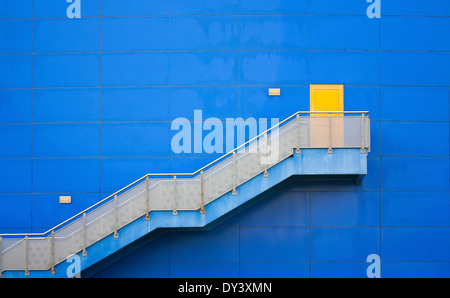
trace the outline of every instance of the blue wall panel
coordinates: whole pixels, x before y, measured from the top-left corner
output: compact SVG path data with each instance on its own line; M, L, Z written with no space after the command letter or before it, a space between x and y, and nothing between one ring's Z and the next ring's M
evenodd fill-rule
M126 2L119 0L109 0L102 2L101 11L101 16L138 16L161 15L168 15L169 11L169 0L130 0Z
M7 230L14 231L21 233L20 229L30 230L32 225L31 224L31 219L32 205L31 194L2 194L0 197L0 203L2 207L0 210L0 218L2 218L0 229Z
M404 85L411 86L415 85L422 86L450 86L450 69L446 66L450 64L450 53L446 52L389 52L381 52L380 61L381 67L381 85Z
M311 84L334 84L357 85L379 85L379 55L377 52L363 51L315 51L311 53ZM357 76L353 75L356 73L360 74Z
M229 119L228 123L237 118L285 118L300 110L309 111L309 84L344 84L344 110L369 110L371 119L371 150L368 157L368 173L359 187L351 181L295 181L210 231L170 232L96 275L100 277L366 277L367 255L375 253L381 256L383 277L449 277L449 184L450 46L448 36L450 4L443 0L399 0L382 2L380 19L367 17L368 2L352 0L333 1L323 0L169 0L82 0L81 19L67 19L68 2L57 0L1 0L0 5L0 227L0 232L41 232L62 221L147 173L170 172L193 172L219 157L220 153L195 152L176 154L171 147L172 137L178 132L171 129L172 120L181 117L193 120L195 110L201 110L203 121L209 118ZM59 195L72 195L73 204L58 204ZM281 97L268 96L268 88L281 88ZM237 144L237 128L233 140Z
M316 14L321 15L325 14L334 15L361 15L365 16L367 8L370 5L363 1L347 0L336 1L320 0L310 0L310 10L311 14Z
M7 88L27 88L31 87L32 83L32 55L0 55L0 65L2 66L0 69L0 88L4 89Z
M404 16L450 16L450 5L448 2L439 0L432 0L425 2L418 0L398 0L394 1L386 1L382 6L382 15L391 16L389 15ZM370 3L352 0L344 0L337 2L332 2L325 0L310 0L311 10L311 14L334 14L349 15L347 14L356 15L366 15L366 11Z
M241 30L241 49L248 49L252 50L259 49L263 50L272 49L309 49L308 17L288 16L244 16L240 18Z
M31 122L32 114L32 89L12 89L10 90L0 90L0 123L27 123Z
M102 86L156 86L167 85L168 81L168 67L169 57L167 53L157 52L138 52L134 53L130 52L125 52L121 53L111 53L103 54L101 58L102 67L101 70L101 82Z
M0 53L28 53L32 52L32 41L30 37L32 33L32 22L29 20L0 20Z
M239 263L235 262L230 262L224 263L220 262L208 263L182 263L170 262L170 276L174 278L235 278L239 277Z
M341 261L352 262L365 261L368 255L373 254L380 254L380 227L313 227L311 230L311 261L318 261L322 262L331 261Z
M310 277L310 264L305 262L242 262L240 265L240 277L245 278L305 278Z
M172 50L222 50L239 49L239 17L235 16L194 16L192 17L175 17L171 18L170 29L170 41Z
M3 0L0 4L0 18L28 18L32 17L33 13L33 0Z
M386 155L420 156L447 156L449 151L449 124L444 122L381 122L381 154Z
M374 155L379 155L380 153L381 139L380 132L380 128L381 122L379 121L371 121L370 126L370 153Z
M311 186L310 181L301 181L297 180L295 181L294 181L285 186L284 191L295 191L300 192L309 191L311 190Z
M177 15L188 15L221 14L239 14L239 0L207 0L209 1L201 0L192 0L188 2L181 0L170 0L170 9L172 14Z
M356 111L360 110L369 111L370 120L375 121L380 119L380 90L378 86L344 86L344 110L349 111Z
M67 19L41 19L33 22L33 50L36 52L50 53L48 52L72 52L95 51L100 51L100 23L99 19L89 18L82 18L73 20L65 18Z
M337 276L344 278L367 278L366 271L369 264L361 262L320 262L316 263L311 263L311 278L333 278ZM384 271L383 269L382 274L383 278Z
M284 192L276 195L276 200L272 198L268 198L262 202L243 213L240 223L241 226L248 226L261 227L266 226L270 227L297 226L308 226L310 222L310 210L309 201L310 197L308 192Z
M0 184L0 193L6 194L19 193L31 193L31 173L32 169L31 164L32 164L30 159L0 159L0 181L2 181Z
M132 122L128 123L103 123L101 132L102 142L102 152L103 156L116 156L120 157L129 156L164 156L168 155L169 149L169 134L168 136L169 128L168 123L160 122ZM160 142L154 143L153 139L158 139Z
M386 192L381 194L381 221L383 226L428 226L432 227L441 226L450 226L450 218L447 216L450 209L450 197L449 193L443 192Z
M306 227L285 226L283 227L244 227L240 227L240 260L244 262L295 262L308 261L310 254L310 229Z
M381 157L381 189L387 191L449 191L449 157L408 157L400 156L398 157ZM433 176L429 174L433 172Z
M202 119L215 118L223 120L227 118L235 118L235 116L239 114L239 87L229 86L209 86L205 87L186 87L172 88L170 96L170 116L172 120L178 118L184 118L190 120L194 120L195 117L194 110L201 110Z
M315 226L378 226L380 223L380 213L378 212L380 204L379 192L337 192L332 195L328 192L311 192L311 224Z
M303 51L299 52L295 51L288 51L284 52L276 51L246 51L241 53L241 83L245 85L263 85L261 84L293 85L308 84L308 53Z
M32 142L31 138L32 134L32 129L31 125L25 124L13 124L9 125L0 125L0 134L2 137L2 144L0 147L0 158L22 158L31 157L31 146Z
M102 278L165 278L169 277L170 268L169 267L169 263L118 263L113 266L101 272L97 277Z
M168 120L169 116L169 89L156 87L147 88L134 87L132 88L102 88L101 93L101 117L102 121L161 121Z
M397 120L420 121L449 121L449 88L445 87L402 87L398 86L392 87L387 86L381 87L380 94L380 120ZM428 104L423 104L425 100Z
M237 52L221 51L213 52L207 51L209 52L176 52L172 53L171 58L170 70L171 76L171 83L176 86L179 85L232 85L238 83L239 75L238 71L239 67L239 56Z
M34 12L33 10L34 17L43 18L62 18L67 17L66 11L70 4L64 1L52 0L33 0L34 2L33 6ZM99 16L100 12L100 0L86 0L88 1L83 1L81 15L81 17L88 17Z
M379 26L378 22L370 19L365 16L311 16L311 49L320 50L378 50L379 46L379 40L376 38L379 34ZM348 36L352 36L352 38L347 38Z
M99 155L100 146L98 136L100 132L99 124L87 123L68 124L35 124L33 127L33 157L95 157ZM70 134L70 138L66 137Z
M68 54L41 54L33 56L33 82L35 87L89 87L98 86L100 82L100 55L93 53L72 53Z
M33 159L33 192L40 193L56 193L87 192L99 192L99 165L100 161L96 158L59 158L55 159Z
M237 262L239 259L239 229L236 227L218 227L212 231L206 232L174 232L171 236L171 241L170 258L171 262ZM203 249L204 247L208 247L208 249Z
M437 262L449 262L450 260L448 253L450 246L448 239L450 235L450 230L447 228L433 227L435 228L425 227L383 227L381 234L383 258L384 261L394 261Z
M381 21L382 38L381 41L381 49L386 50L418 50L441 51L449 51L450 47L450 42L448 38L444 38L450 33L450 20L447 18L435 18L425 17L421 18L401 17L384 17Z
M153 241L152 245L148 245L137 251L120 260L118 263L137 263L137 261L147 263L156 263L169 262L170 258L169 252L170 246L170 237L165 235L158 238Z
M71 88L49 89L46 88L33 90L33 106L32 104L33 121L38 123L59 122L94 122L100 120L100 90L97 88Z
M103 51L131 51L168 50L169 44L169 39L168 35L169 27L169 21L167 17L159 17L137 18L127 17L115 18L102 18L101 23L101 47ZM148 28L152 28L153 29L149 32Z
M450 278L450 263L412 262L396 262L394 263L384 263L383 266L382 277L391 278Z
M398 0L396 1L386 1L386 3L383 3L383 7L384 13L388 15L411 16L450 16L450 3L447 1L435 0L431 0L424 2L420 0Z
M274 0L241 0L241 13L244 14L308 14L308 2L306 1Z

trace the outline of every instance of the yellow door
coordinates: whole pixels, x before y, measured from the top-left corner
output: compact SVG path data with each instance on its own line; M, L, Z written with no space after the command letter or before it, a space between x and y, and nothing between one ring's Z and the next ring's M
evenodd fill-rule
M329 113L316 113L311 114L310 123L310 147L315 148L344 147L344 119L342 113L331 113L331 145L330 142L330 122ZM344 85L310 85L310 111L322 111L326 112L337 111L344 111Z

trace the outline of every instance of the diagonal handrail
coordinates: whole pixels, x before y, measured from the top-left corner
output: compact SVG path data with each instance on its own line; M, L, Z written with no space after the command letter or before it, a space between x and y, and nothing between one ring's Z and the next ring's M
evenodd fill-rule
M282 121L276 124L270 128L232 150L226 153L203 167L192 173L150 173L145 175L96 203L59 224L44 232L40 233L14 233L0 234L0 239L3 237L12 237L17 236L32 237L45 236L55 231L74 219L79 217L117 195L127 189L142 181L148 177L167 176L196 176L206 169L217 163L233 153L238 151L254 141L270 132L300 114L329 114L327 115L336 114L357 114L368 115L370 111L298 111Z

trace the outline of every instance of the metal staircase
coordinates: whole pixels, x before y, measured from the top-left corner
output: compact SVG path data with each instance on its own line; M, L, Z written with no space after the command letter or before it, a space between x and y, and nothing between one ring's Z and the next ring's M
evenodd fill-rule
M0 235L0 277L8 273L21 272L25 277L34 271L45 271L50 276L55 274L56 267L72 255L78 254L87 258L89 249L108 237L118 240L126 233L125 229L138 220L150 222L161 220L151 214L163 211L166 216L179 217L179 211L188 211L204 218L207 206L222 197L238 195L241 187L256 177L266 178L271 175L269 170L292 156L299 155L303 149L320 150L328 155L334 155L334 149L350 149L366 157L370 147L370 122L368 112L345 112L323 111L321 112L298 112L211 163L191 174L148 174L44 233L24 234L8 234ZM336 166L322 157L315 163L309 163L307 168L287 173L290 169L281 169L287 177L292 174L302 175L321 174L352 174L352 171L330 171L324 168ZM346 164L349 157L342 157L338 154L335 158ZM110 251L103 249L104 255L97 259L107 257ZM183 226L180 221L166 226ZM295 163L295 167L307 167ZM139 235L148 233L140 230ZM210 215L213 220L217 215Z

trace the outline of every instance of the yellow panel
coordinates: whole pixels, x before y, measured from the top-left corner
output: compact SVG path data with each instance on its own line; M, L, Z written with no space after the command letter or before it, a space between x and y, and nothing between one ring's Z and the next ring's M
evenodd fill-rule
M343 113L332 113L332 118L330 123L329 114L325 113L318 113L310 115L314 117L310 119L310 146L313 148L321 148L342 147L344 144L344 130ZM310 85L310 111L322 111L326 112L335 111L344 111L344 85ZM331 133L330 130L330 125L331 123Z
M59 199L59 203L64 204L70 204L71 202L71 196L60 196Z
M310 85L310 111L343 111L344 103L343 99L344 99L343 93L344 91L343 85ZM314 114L314 116L327 116L327 114ZM340 115L342 114L333 114L333 116Z
M272 88L270 89L269 90L269 96L280 96L281 92L280 89Z

